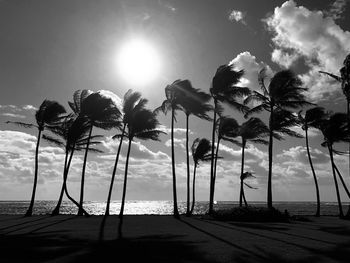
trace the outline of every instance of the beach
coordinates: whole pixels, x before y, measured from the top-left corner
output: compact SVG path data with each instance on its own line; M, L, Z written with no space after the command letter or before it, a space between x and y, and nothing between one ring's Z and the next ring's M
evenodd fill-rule
M227 222L217 221L203 216L188 217L182 216L180 221L171 216L149 215L128 215L124 217L123 232L123 238L118 240L118 216L109 216L106 222L103 240L99 242L99 235L102 216L79 217L72 215L23 217L11 215L0 215L0 221L1 249L0 262L116 262L225 262L348 262L350 250L350 221L343 220L336 217L326 216L318 218L312 217L305 217L303 221L292 221L288 223L259 223Z

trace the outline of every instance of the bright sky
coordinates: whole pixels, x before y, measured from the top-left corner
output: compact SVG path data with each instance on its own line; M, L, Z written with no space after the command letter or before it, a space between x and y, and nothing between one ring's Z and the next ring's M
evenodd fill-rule
M45 98L58 101L68 109L67 101L72 99L73 92L79 89L108 90L120 97L130 88L141 92L149 101L149 107L154 110L164 99L164 87L177 79L189 79L195 87L208 92L212 78L218 66L233 61L237 67L246 71L243 84L253 89L257 89L257 72L263 67L269 67L275 72L288 67L296 71L309 89L307 96L311 100L334 111L346 111L345 100L338 85L328 78L319 74L319 70L337 73L345 57L350 51L350 2L343 0L307 1L255 1L251 0L223 1L198 0L194 1L157 0L149 1L35 0L31 1L11 0L0 0L0 9L0 200L29 200L33 178L36 131L4 124L5 120L34 122L34 111ZM160 143L136 141L132 147L127 200L172 200L169 136L164 135ZM314 186L306 155L303 139L288 139L274 144L273 196L275 200L306 201L315 199ZM112 131L104 140L101 155L89 154L86 184L86 200L105 200L115 157L117 142L111 140ZM158 73L150 80L145 80L143 85L133 83L121 76L116 60L119 51L132 39L140 39L152 48L132 58L139 61L138 67L145 67L147 58L143 53L159 55ZM41 148L37 199L57 199L62 179L63 154L61 149L43 143ZM238 200L240 164L240 148L224 143L219 154L225 158L219 161L216 200ZM248 145L245 167L255 172L256 178L249 181L257 190L246 189L247 200L265 201L267 178L267 146ZM310 131L310 143L321 191L321 201L335 201L335 195L328 154L320 145L322 137L317 131ZM184 113L179 113L176 125L176 163L179 200L185 200L186 168L184 154ZM197 200L208 200L209 190L209 164L203 164L198 168ZM210 138L211 123L191 117L190 145L196 137ZM77 154L69 176L69 190L78 198L82 156ZM113 199L120 199L124 160L123 156L119 169ZM336 161L348 183L347 156L337 156ZM159 119L165 130L170 127L170 117L160 115ZM236 112L229 110L225 113L242 122L242 117Z

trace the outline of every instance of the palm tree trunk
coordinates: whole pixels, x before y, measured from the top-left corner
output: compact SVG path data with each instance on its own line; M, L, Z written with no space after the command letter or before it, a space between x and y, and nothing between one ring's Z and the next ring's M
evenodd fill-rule
M172 107L171 122L171 143L172 161L172 166L173 184L173 200L174 212L174 216L175 218L179 218L180 217L179 215L177 201L176 181L175 166L175 161L174 142L174 110Z
M208 210L209 215L213 214L214 192L214 160L215 142L215 136L216 120L217 102L216 98L215 100L214 98L214 116L213 120L212 137L211 156L211 163L210 180L210 184L209 203L209 212Z
M242 139L242 152L241 167L240 184L240 191L239 202L239 206L242 207L243 188L243 181L244 165L244 157L246 141Z
M63 174L63 180L61 189L59 198L56 206L52 212L51 214L52 216L59 215L59 212L61 204L63 199L63 195L64 193L66 176L67 164L69 152L66 148L65 158Z
M82 210L83 206L84 194L85 173L87 160L87 157L89 149L90 140L92 133L93 125L91 125L88 136L88 138L85 151L83 164L81 180L80 198L80 199L79 203L80 207L78 211L78 215L81 216L83 215L83 211Z
M328 148L331 160L332 171L335 185L337 198L339 210L339 217L342 218L344 217L340 196L338 184L336 177L334 165L333 154L332 146L330 145L328 145Z
M187 206L186 215L189 216L190 214L190 165L189 148L189 144L188 146L189 140L189 114L186 114L186 148L187 166Z
M197 165L195 162L194 166L193 177L192 195L192 204L190 212L190 215L192 215L194 210L195 202L195 181L196 171Z
M122 238L122 233L123 217L125 201L126 193L127 182L128 166L129 162L129 158L131 147L132 138L129 137L129 142L126 159L125 168L124 180L122 198L121 207L119 215L119 219L118 234L119 238Z
M35 155L35 165L34 178L32 194L30 203L29 207L26 212L25 216L27 217L32 216L34 204L36 191L38 176L38 158L40 141L41 137L42 129L39 128L38 136L37 141Z
M268 177L267 196L267 205L269 209L272 209L273 208L272 201L272 168L273 150L273 109L271 106L271 110L269 122L269 147L268 151L269 157L269 166Z
M125 168L124 180L123 187L122 199L120 212L119 214L119 218L121 218L123 217L125 202L126 192L127 182L128 166L129 162L129 158L131 147L132 138L129 138L129 142L128 147L126 159Z
M120 140L114 166L112 174L111 182L110 184L109 191L107 199L106 209L105 212L105 216L108 216L109 214L111 197L112 195L113 186L115 178L120 153L123 140L125 130L126 126L126 124L124 124L121 137Z
M347 194L349 199L350 199L350 194L349 189L348 189L342 176L336 165L334 163L334 167L338 175L338 176L340 179L345 191L346 191Z
M305 131L306 145L308 157L309 161L313 176L315 184L316 190L317 204L317 208L315 216L318 217L320 216L320 197L318 184L317 179L313 165L309 148L308 135L308 129L306 126Z
M347 110L348 124L349 129L350 127L350 100L348 97L347 100ZM349 159L348 163L349 167L349 177L350 175L350 143L349 141L348 147L349 155ZM350 206L349 204L348 210L346 216L348 218L350 218Z
M220 140L222 139L218 138L217 146L215 156L214 170L213 181L213 200L215 196L215 189L216 175L217 165L218 155Z
M245 195L244 188L243 188L242 192L242 196L246 207L248 207L248 206Z

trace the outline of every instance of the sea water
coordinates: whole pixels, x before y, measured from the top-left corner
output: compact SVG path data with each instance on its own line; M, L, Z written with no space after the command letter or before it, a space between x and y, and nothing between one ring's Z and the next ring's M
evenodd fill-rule
M143 201L137 200L135 201L126 201L124 210L124 214L133 215L155 214L156 215L171 215L173 211L173 201ZM311 215L315 214L316 208L316 202L274 202L273 206L283 212L286 210L292 215ZM25 213L29 205L29 201L0 201L0 214L5 215L20 215ZM33 214L40 215L50 214L53 209L55 208L57 201L36 201L34 207ZM106 202L89 201L84 203L84 207L88 213L95 215L101 215L105 213ZM338 204L335 202L321 202L321 215L338 215ZM60 213L63 214L77 214L77 207L72 203L68 201L63 201L61 206ZM205 214L208 210L208 201L200 201L196 203L194 211L195 214ZM224 209L238 206L238 202L219 201L215 202L214 209ZM110 207L110 214L118 214L120 209L120 201L112 201ZM186 202L178 202L179 212L184 214L186 211ZM266 202L250 202L249 205L262 207L266 206ZM343 204L344 211L346 212L348 208L348 204Z

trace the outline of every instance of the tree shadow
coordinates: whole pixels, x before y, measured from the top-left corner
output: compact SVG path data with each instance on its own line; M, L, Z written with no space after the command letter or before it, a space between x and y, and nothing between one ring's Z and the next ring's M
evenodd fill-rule
M28 217L28 220L27 221L12 225L7 226L2 228L0 228L0 231L9 229L14 227L26 225L31 223L44 220L48 218L49 217L40 217L36 219L35 219ZM22 219L26 217L20 217L16 219ZM9 222L10 220L12 221L15 219L11 218L10 217Z
M176 235L158 235L129 239L120 239L109 241L96 242L79 239L71 239L64 235L50 236L35 234L28 234L24 235L13 235L3 236L0 240L0 246L2 249L1 258L1 262L41 262L55 259L55 262L109 262L113 261L128 262L168 262L172 263L179 262L192 262L215 263L215 261L205 259L202 253L195 248L199 243L184 241L180 240L182 236ZM18 253L20 247L21 253Z

